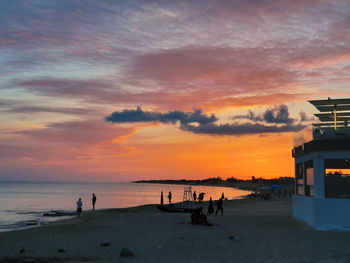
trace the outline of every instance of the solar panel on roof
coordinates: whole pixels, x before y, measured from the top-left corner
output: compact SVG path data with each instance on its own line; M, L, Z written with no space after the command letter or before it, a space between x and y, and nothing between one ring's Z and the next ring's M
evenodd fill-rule
M332 113L316 113L318 114L313 114L317 117L321 117L334 116L334 114ZM339 116L346 117L350 117L350 112L340 112L338 113L337 111L337 118L338 116L341 117Z
M319 114L315 114L316 118L317 116L322 123L316 124L312 124L316 127L328 127L334 124L334 129L336 130L338 125L341 125L347 128L350 121L350 98L344 99L332 99L328 98L327 100L314 100L308 101L312 104L321 112L324 112ZM332 123L329 122L333 122L333 124Z
M350 105L350 98L346 98L348 99L336 99L318 100L309 100L310 103L317 107L318 106L324 106L341 105Z
M334 121L334 116L321 116L323 117L319 117L319 120L323 122L326 121ZM336 120L339 121L346 121L350 122L350 117L338 117L337 115Z
M334 110L334 106L333 105L331 106L325 106L321 105L319 106L314 106L321 112L330 112ZM337 113L339 111L350 111L350 105L337 105L336 108Z

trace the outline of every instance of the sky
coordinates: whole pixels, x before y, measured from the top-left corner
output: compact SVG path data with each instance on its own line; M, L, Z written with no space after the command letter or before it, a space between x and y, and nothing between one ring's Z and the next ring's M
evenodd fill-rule
M211 177L249 179L253 177L273 178L295 175L291 153L295 133L316 121L312 115L318 111L306 100L350 97L350 2L334 0L231 0L153 1L142 0L108 1L29 1L2 0L0 7L0 180L89 181L129 181L143 179L203 179Z

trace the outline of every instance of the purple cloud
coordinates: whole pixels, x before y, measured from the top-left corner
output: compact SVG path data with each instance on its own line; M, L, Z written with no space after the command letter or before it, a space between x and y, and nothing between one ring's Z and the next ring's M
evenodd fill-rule
M259 123L247 123L241 124L237 123L231 124L217 124L218 118L213 114L210 116L203 114L201 110L197 110L192 113L188 113L180 111L171 111L167 113L151 112L145 112L139 107L135 110L124 110L119 112L115 112L105 118L107 122L120 123L156 122L173 124L180 123L179 129L199 134L218 135L232 135L236 136L253 134L285 132L298 131L306 126L293 124L293 119L289 118L288 108L286 108L284 104L273 109L268 109L263 116L266 123L284 124L282 125L266 125ZM255 116L252 112L245 118L249 118L254 121L261 121L263 118Z
M4 110L4 112L11 113L22 113L26 114L45 113L52 113L65 114L83 116L89 116L98 114L98 109L90 108L72 108L56 107L36 106L20 106L16 107L17 106ZM0 105L1 107L1 102Z
M195 122L201 125L214 122L218 120L214 114L210 115L210 116L203 114L202 110L198 109L191 112L174 111L170 111L166 113L150 112L146 112L141 109L142 108L138 106L136 110L125 110L118 112L119 111L114 112L109 116L105 117L107 122L118 123L124 123L147 122L152 122L169 123L176 124L178 121L182 124L187 124Z
M280 126L274 125L265 125L257 123L251 124L253 123L235 124L220 124L222 125L210 123L211 124L207 124L198 126L190 125L185 125L181 127L183 130L198 134L219 135L227 135L236 136L258 134L276 133L291 132L295 132L300 130L304 128L304 125L294 125L288 124Z

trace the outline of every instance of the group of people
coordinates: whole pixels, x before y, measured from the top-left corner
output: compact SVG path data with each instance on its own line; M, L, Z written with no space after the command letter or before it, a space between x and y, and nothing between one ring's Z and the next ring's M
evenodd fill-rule
M79 217L81 215L82 211L83 203L81 198L80 197L76 203L77 207L77 216ZM96 195L93 192L92 197L92 210L95 210L95 206L97 199Z
M217 215L220 210L222 217L223 215L223 201L225 197L223 192L222 195L219 199L219 200L215 202L216 206L216 211L215 215ZM193 199L194 201L203 202L205 193L199 193L198 198L197 200L197 194L195 190L193 193ZM208 208L208 215L213 214L214 212L214 203L212 199L212 197L210 197Z
M221 211L221 215L223 215L223 201L225 197L223 192L222 195L219 200L215 203L217 208L215 214L217 215L219 211ZM201 194L200 192L197 199L197 194L195 190L193 193L193 199L194 201L203 202L205 193L201 192ZM214 204L212 198L210 197L208 208L208 213L209 215L214 213Z
M195 190L193 193L193 199L194 201L203 202L205 193L201 192L201 194L200 192L197 199L197 194Z
M215 215L217 215L220 210L222 217L223 215L223 207L224 193L222 193L222 195L219 200L215 202L216 206L216 211ZM83 203L81 198L80 197L76 203L77 205L77 214L78 218L81 214L82 212ZM197 200L197 194L195 190L193 193L193 200L195 201L202 202L204 199L204 193L203 192L199 193L198 198ZM209 215L214 213L214 204L212 198L210 197L208 208L208 213ZM92 210L95 210L95 206L97 199L96 195L93 192L92 197ZM167 196L169 200L169 204L171 204L172 196L172 194L170 190Z

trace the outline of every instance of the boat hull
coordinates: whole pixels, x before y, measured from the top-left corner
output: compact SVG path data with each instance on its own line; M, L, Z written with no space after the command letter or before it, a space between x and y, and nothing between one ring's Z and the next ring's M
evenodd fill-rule
M177 213L201 213L202 209L202 207L196 208L190 208L174 207L162 205L157 205L157 208L162 211L166 212Z

